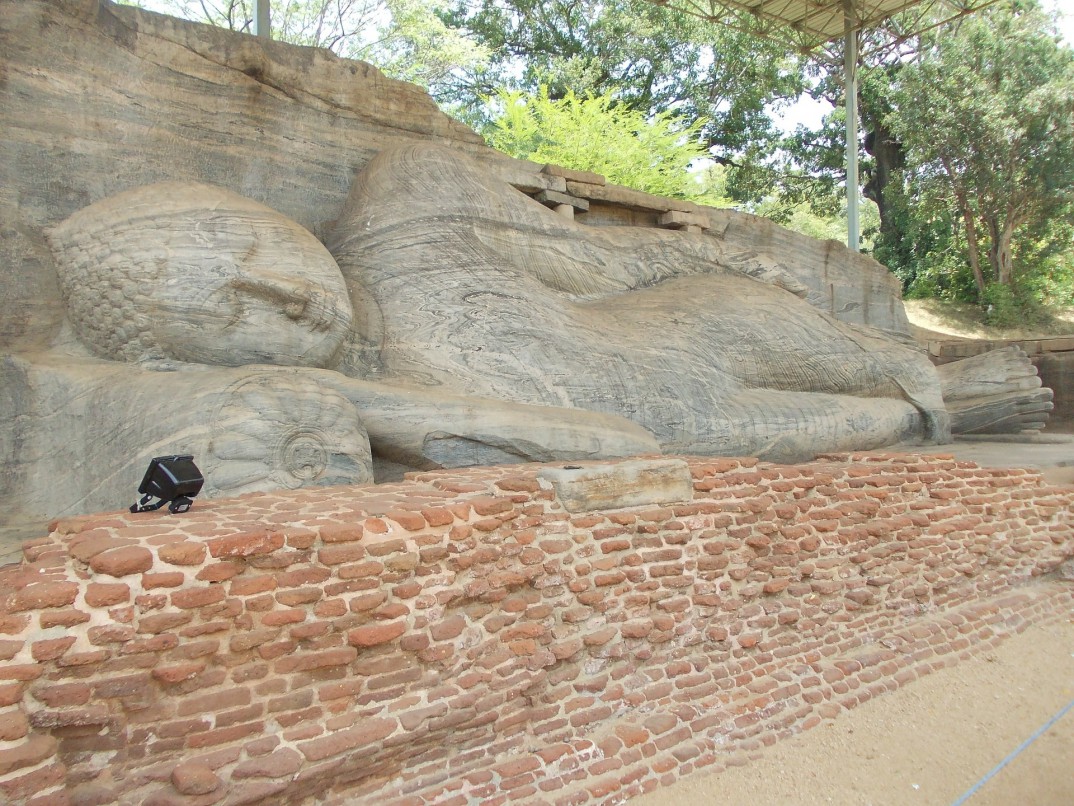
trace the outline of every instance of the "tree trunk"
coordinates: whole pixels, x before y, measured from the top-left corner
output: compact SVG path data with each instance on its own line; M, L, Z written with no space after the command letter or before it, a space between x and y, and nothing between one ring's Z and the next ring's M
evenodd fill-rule
M893 172L902 169L905 165L905 151L893 133L874 116L872 124L866 134L864 148L874 159L874 167L872 172L864 186L864 195L877 204L880 218L880 232L893 243L900 241L903 233L897 231L897 223L894 217L892 208L885 198L885 190L890 183Z
M1012 222L1008 220L1003 222L1002 227L997 220L991 220L990 225L991 244L989 251L989 260L998 283L1005 286L1011 286L1013 274L1013 264L1011 248L1014 226Z
M951 181L956 200L966 228L968 257L979 296L983 294L986 286L986 282L981 268L979 242L975 217L967 195L965 189L961 187L949 162L945 159L943 165Z

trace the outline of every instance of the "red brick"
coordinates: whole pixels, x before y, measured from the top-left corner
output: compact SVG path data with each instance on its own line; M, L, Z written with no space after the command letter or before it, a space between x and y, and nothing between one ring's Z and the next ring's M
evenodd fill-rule
M214 558L229 557L244 557L270 554L284 546L284 537L281 533L265 531L253 531L224 537L212 538L206 542L210 553Z
M583 637L584 644L588 646L600 646L605 644L616 636L617 630L613 627L608 627L588 634Z
M307 615L304 610L295 608L267 613L261 617L262 626L271 627L297 623L304 621Z
M58 761L35 769L29 772L0 781L0 795L6 796L10 803L28 803L33 796L40 792L63 783L67 772L66 767Z
M184 541L161 546L158 550L158 555L163 561L173 565L186 566L200 565L204 562L207 551L206 546L202 543Z
M29 731L29 724L24 713L17 711L13 711L0 714L0 740L5 741L14 741L25 737Z
M365 647L373 646L391 641L400 636L407 630L406 622L398 621L389 623L368 625L351 630L347 635L348 642L354 646Z
M53 708L82 705L89 701L91 694L89 685L82 683L70 683L68 684L57 684L35 687L32 691L34 698Z
M21 633L29 623L30 619L29 615L0 615L0 635L15 635ZM41 616L44 617L46 614L42 612ZM88 620L88 614L84 618Z
M641 619L628 622L621 625L621 633L626 638L630 638L637 639L647 637L654 627L652 619Z
M232 687L225 690L196 697L189 696L182 699L177 703L176 714L180 717L220 712L227 709L245 706L251 704L251 693L249 689L244 687Z
M91 627L86 632L90 644L94 646L100 646L108 644L120 644L130 641L135 635L133 627L129 624L102 624L101 627Z
M61 656L75 643L76 639L73 635L56 639L48 639L34 642L31 646L31 652L33 659L39 662L53 660Z
M296 549L309 549L317 542L318 534L316 530L292 525L287 528L285 532L285 540L288 547Z
M229 594L233 596L247 596L259 593L275 590L277 586L276 577L265 573L264 575L238 578L233 579L229 585Z
M330 570L320 567L315 566L284 572L277 575L278 587L283 588L315 585L326 581L331 575Z
M314 614L320 618L337 618L344 615L347 611L347 601L338 598L319 602L314 609Z
M786 578L779 578L770 580L764 584L762 589L765 594L771 595L779 593L786 589L790 585L790 580Z
M368 560L362 562L344 565L337 569L337 574L340 579L356 579L364 577L375 577L380 575L384 571L385 567L381 562L373 560Z
M363 536L363 529L362 525L356 524L334 524L319 527L319 532L321 540L325 543L331 544L356 542L361 540Z
M97 554L89 560L90 568L95 572L115 577L121 577L147 571L153 566L153 553L148 549L141 546L127 546L120 548L114 548Z
M416 512L401 510L390 510L385 513L385 517L400 525L404 529L411 532L423 530L426 526L426 522L423 516Z
M142 586L144 590L150 590L158 588L174 588L183 585L186 580L185 575L181 572L163 572L159 573L146 573L142 575Z
M615 730L616 734L628 748L634 746L643 744L648 741L650 736L649 731L636 726L626 725L619 725Z
M118 539L105 532L92 533L92 532L74 538L68 545L68 554L81 562L87 562L97 555L107 550L131 545L131 541Z
M104 607L128 603L131 593L129 586L124 583L101 583L93 582L86 586L85 598L86 604L92 607Z
M297 642L290 640L286 640L278 642L264 645L258 648L258 655L265 660L271 660L291 653L295 651L297 647Z
M308 761L314 762L376 743L390 735L397 729L398 723L395 719L371 718L363 720L358 726L335 732L326 736L301 743L299 749Z
M358 652L354 647L343 647L323 651L291 655L278 660L275 665L275 671L282 674L347 665L357 658Z
M96 704L77 709L41 710L31 712L29 716L30 724L37 728L48 729L106 725L110 720L110 713L108 707L102 704Z
M58 608L73 604L79 592L79 584L74 582L39 582L27 586L17 591L12 599L11 610L15 612L26 610L37 610L49 608Z
M92 685L94 696L98 698L108 698L127 697L142 693L151 685L148 673L141 673L126 676L94 681Z
M138 633L158 634L170 630L188 623L192 620L192 615L188 613L163 613L143 616L138 620Z
M180 794L191 796L205 795L215 791L220 788L223 782L207 765L192 761L180 762L172 771L170 778L172 784Z
M263 734L265 727L263 720L250 723L226 727L192 735L186 741L186 746L190 748L199 748L228 743L253 735Z
M261 758L250 759L239 764L232 773L233 777L239 779L255 777L276 778L290 777L300 770L304 764L303 757L296 751L290 748L283 748Z
M170 596L171 604L181 609L193 609L223 601L226 597L223 586L211 584L209 586L200 588L192 588L174 592Z
M460 615L455 614L430 627L430 634L434 640L439 641L454 638L461 634L466 625L466 619Z
M244 748L248 755L255 757L260 757L274 750L279 744L279 737L275 736L269 736L247 743Z
M454 522L455 516L450 510L440 507L422 509L421 513L427 524L433 527L441 527L450 525Z
M357 543L344 543L342 544L326 545L319 547L317 554L318 561L325 565L337 565L343 563L356 561L362 559L366 553L363 546Z
M388 526L381 518L369 518L364 521L363 526L364 530L372 534L386 534L388 531Z
M514 503L508 498L498 498L487 496L480 496L469 500L467 503L471 506L476 514L482 516L491 516L505 513L514 508Z
M5 776L12 772L22 768L39 764L56 753L57 747L57 740L50 735L42 734L37 734L20 744L0 751L0 776Z
M26 681L35 680L43 674L44 670L39 664L16 664L6 663L0 665L0 679L7 680L11 680Z
M207 639L205 640L185 643L172 651L169 656L171 659L180 660L190 660L202 657L216 655L219 650L220 642L215 639Z
M191 662L155 667L151 673L154 678L160 682L169 685L176 684L194 677L206 669L206 663L202 661Z
M242 561L230 560L220 561L202 568L196 576L196 580L210 582L221 582L232 578L243 572L246 568L246 564Z
M323 590L313 587L305 587L279 591L274 594L275 599L278 603L287 607L294 607L315 602L321 599L323 595Z
M316 621L302 624L291 628L289 632L291 638L297 641L311 641L325 635L331 631L333 626L331 622L323 621ZM326 640L333 640L342 637L338 635Z
M273 640L279 636L281 630L275 629L262 629L239 632L232 635L230 639L230 650L233 652L243 652L269 642Z
M139 611L143 613L154 610L158 610L167 606L168 602L168 596L162 593L160 594L143 594L135 596L135 604Z

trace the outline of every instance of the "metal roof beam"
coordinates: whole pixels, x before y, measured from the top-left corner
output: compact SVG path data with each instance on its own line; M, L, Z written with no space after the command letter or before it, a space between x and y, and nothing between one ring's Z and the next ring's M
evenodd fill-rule
M842 38L846 112L846 179L848 234L847 246L854 252L860 249L858 150L857 75L862 58L900 45L914 36L994 4L999 0L648 0L654 4L757 36L769 39L807 54ZM894 39L866 54L859 53L859 35L862 30L875 27L912 8L921 12L904 30L895 33ZM937 20L935 9L946 9Z
M271 38L270 23L270 4L271 0L254 0L254 6L253 33L257 36L267 38Z

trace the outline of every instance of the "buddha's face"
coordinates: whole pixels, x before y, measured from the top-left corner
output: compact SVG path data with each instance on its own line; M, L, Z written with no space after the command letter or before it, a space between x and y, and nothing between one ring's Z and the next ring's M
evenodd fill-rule
M194 363L234 366L257 363L318 367L330 367L352 329L353 315L345 282L332 256L312 234L286 216L222 188L186 182L164 182L120 193L87 207L56 227L49 235L67 298L69 317L83 343L102 357L126 361L170 359Z
M353 317L344 280L329 253L315 239L296 237L295 231L279 231L273 227L271 232L260 232L252 250L184 266L178 262L169 264L161 285L150 294L156 311L148 325L154 342L169 357L190 362L235 366L254 363L322 367L329 366L351 328Z

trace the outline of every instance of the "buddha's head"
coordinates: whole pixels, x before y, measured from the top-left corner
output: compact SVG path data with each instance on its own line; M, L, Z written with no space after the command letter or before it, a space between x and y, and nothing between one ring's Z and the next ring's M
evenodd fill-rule
M81 340L99 356L124 361L171 359L185 362L235 366L256 363L320 367L331 366L352 327L353 316L344 280L332 256L310 232L272 209L219 187L187 182L164 182L117 194L81 210L49 232L49 241L57 260L70 319Z

